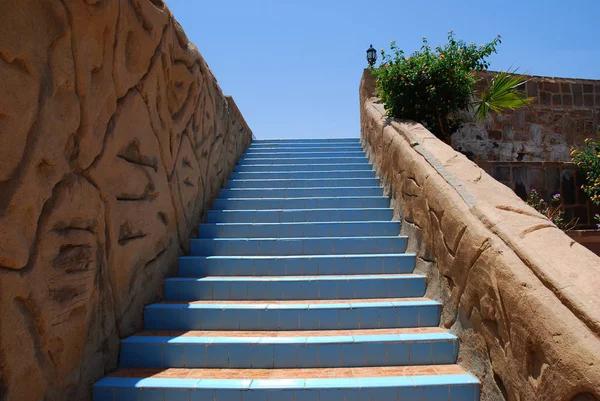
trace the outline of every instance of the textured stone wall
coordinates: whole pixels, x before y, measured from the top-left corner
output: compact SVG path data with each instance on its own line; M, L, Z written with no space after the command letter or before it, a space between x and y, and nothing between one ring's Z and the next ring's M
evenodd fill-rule
M523 89L524 94L535 99L530 107L506 112L501 115L491 114L484 125L475 123L472 115L464 115L465 123L452 137L454 148L464 153L476 162L483 161L535 161L566 162L570 161L569 151L572 146L581 145L586 137L591 137L600 131L600 81L596 80L557 78L531 76ZM494 73L484 73L485 83L478 88L485 91Z
M188 248L188 240L253 135L231 99L224 96L205 62L161 0L2 0L0 7L0 400L88 400L92 383L117 365L119 339L141 329L143 305L160 299L163 277L176 273L177 256Z
M443 302L441 325L452 330L460 339L459 364L478 376L482 384L482 401L600 401L600 258L577 243L526 204L509 188L495 180L474 163L439 140L421 125L385 117L383 107L373 95L373 78L367 70L361 83L361 139L370 159L374 164L387 192L391 197L396 217L402 221L402 232L409 235L409 250L417 253L417 271L428 275L428 296Z

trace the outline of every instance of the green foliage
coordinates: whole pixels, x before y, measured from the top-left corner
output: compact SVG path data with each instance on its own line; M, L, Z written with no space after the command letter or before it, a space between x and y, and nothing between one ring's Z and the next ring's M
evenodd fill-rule
M437 46L433 50L424 37L422 48L408 56L391 41L391 55L381 50L382 62L374 71L377 82L376 87L378 96L382 99L388 115L399 118L415 120L422 123L431 131L443 140L450 144L450 136L457 127L459 122L454 116L459 111L468 109L472 104L479 105L479 115L484 116L491 110L520 107L529 101L525 100L514 101L517 94L516 86L523 83L521 77L505 73L499 75L481 101L473 103L473 88L477 80L476 72L487 69L489 65L487 58L496 51L497 46L501 43L500 36L485 45L466 44L463 40L457 40L451 30L448 34L448 42L442 47Z
M571 148L571 158L574 163L586 173L586 184L582 185L582 188L594 204L600 205L600 142L596 139L586 138L583 148Z
M489 90L480 94L480 99L476 103L477 107L475 113L475 115L478 121L484 121L491 110L500 113L506 109L514 110L518 108L526 106L535 99L522 96L517 88L527 82L527 76L515 74L515 72L500 72L493 77Z
M554 194L549 203L539 196L539 193L534 189L531 190L526 203L531 206L537 211L548 218L549 221L553 223L559 228L566 231L571 229L575 226L577 222L576 220L572 220L566 223L564 219L564 211L561 200L560 194Z

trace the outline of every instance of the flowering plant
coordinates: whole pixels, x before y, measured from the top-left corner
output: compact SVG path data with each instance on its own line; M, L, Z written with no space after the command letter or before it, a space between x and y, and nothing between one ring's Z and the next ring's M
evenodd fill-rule
M574 163L586 173L586 180L588 182L581 187L595 205L600 205L600 141L586 137L583 148L571 148L571 158Z
M558 193L553 195L549 204L544 200L535 189L531 189L530 193L526 201L527 204L533 207L537 211L548 218L549 221L553 223L559 228L565 231L570 230L577 224L578 220L572 220L565 224L564 215L565 212L562 206L561 196Z

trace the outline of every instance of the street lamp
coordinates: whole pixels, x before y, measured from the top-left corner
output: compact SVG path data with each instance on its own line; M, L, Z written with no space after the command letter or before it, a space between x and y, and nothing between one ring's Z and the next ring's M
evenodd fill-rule
M375 64L377 57L377 53L376 51L371 44L369 48L366 52L367 54L367 60L370 67L373 67L374 63Z

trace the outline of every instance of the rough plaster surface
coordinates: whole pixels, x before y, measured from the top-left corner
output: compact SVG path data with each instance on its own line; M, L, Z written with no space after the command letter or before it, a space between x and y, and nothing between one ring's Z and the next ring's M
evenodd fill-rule
M417 270L427 273L429 282L428 295L444 302L441 325L452 329L461 339L459 363L479 377L482 383L482 400L543 401L600 400L600 258L578 244L527 205L508 188L492 178L471 161L436 138L420 124L387 118L373 93L372 77L367 70L361 83L361 139L368 154L393 201L396 217L402 220L404 232L411 235L410 249L417 254Z
M92 383L117 365L119 339L141 329L143 305L160 299L163 277L175 273L177 256L187 249L188 239L253 136L232 99L224 96L205 62L161 0L6 0L0 8L0 208L0 400L89 400Z

